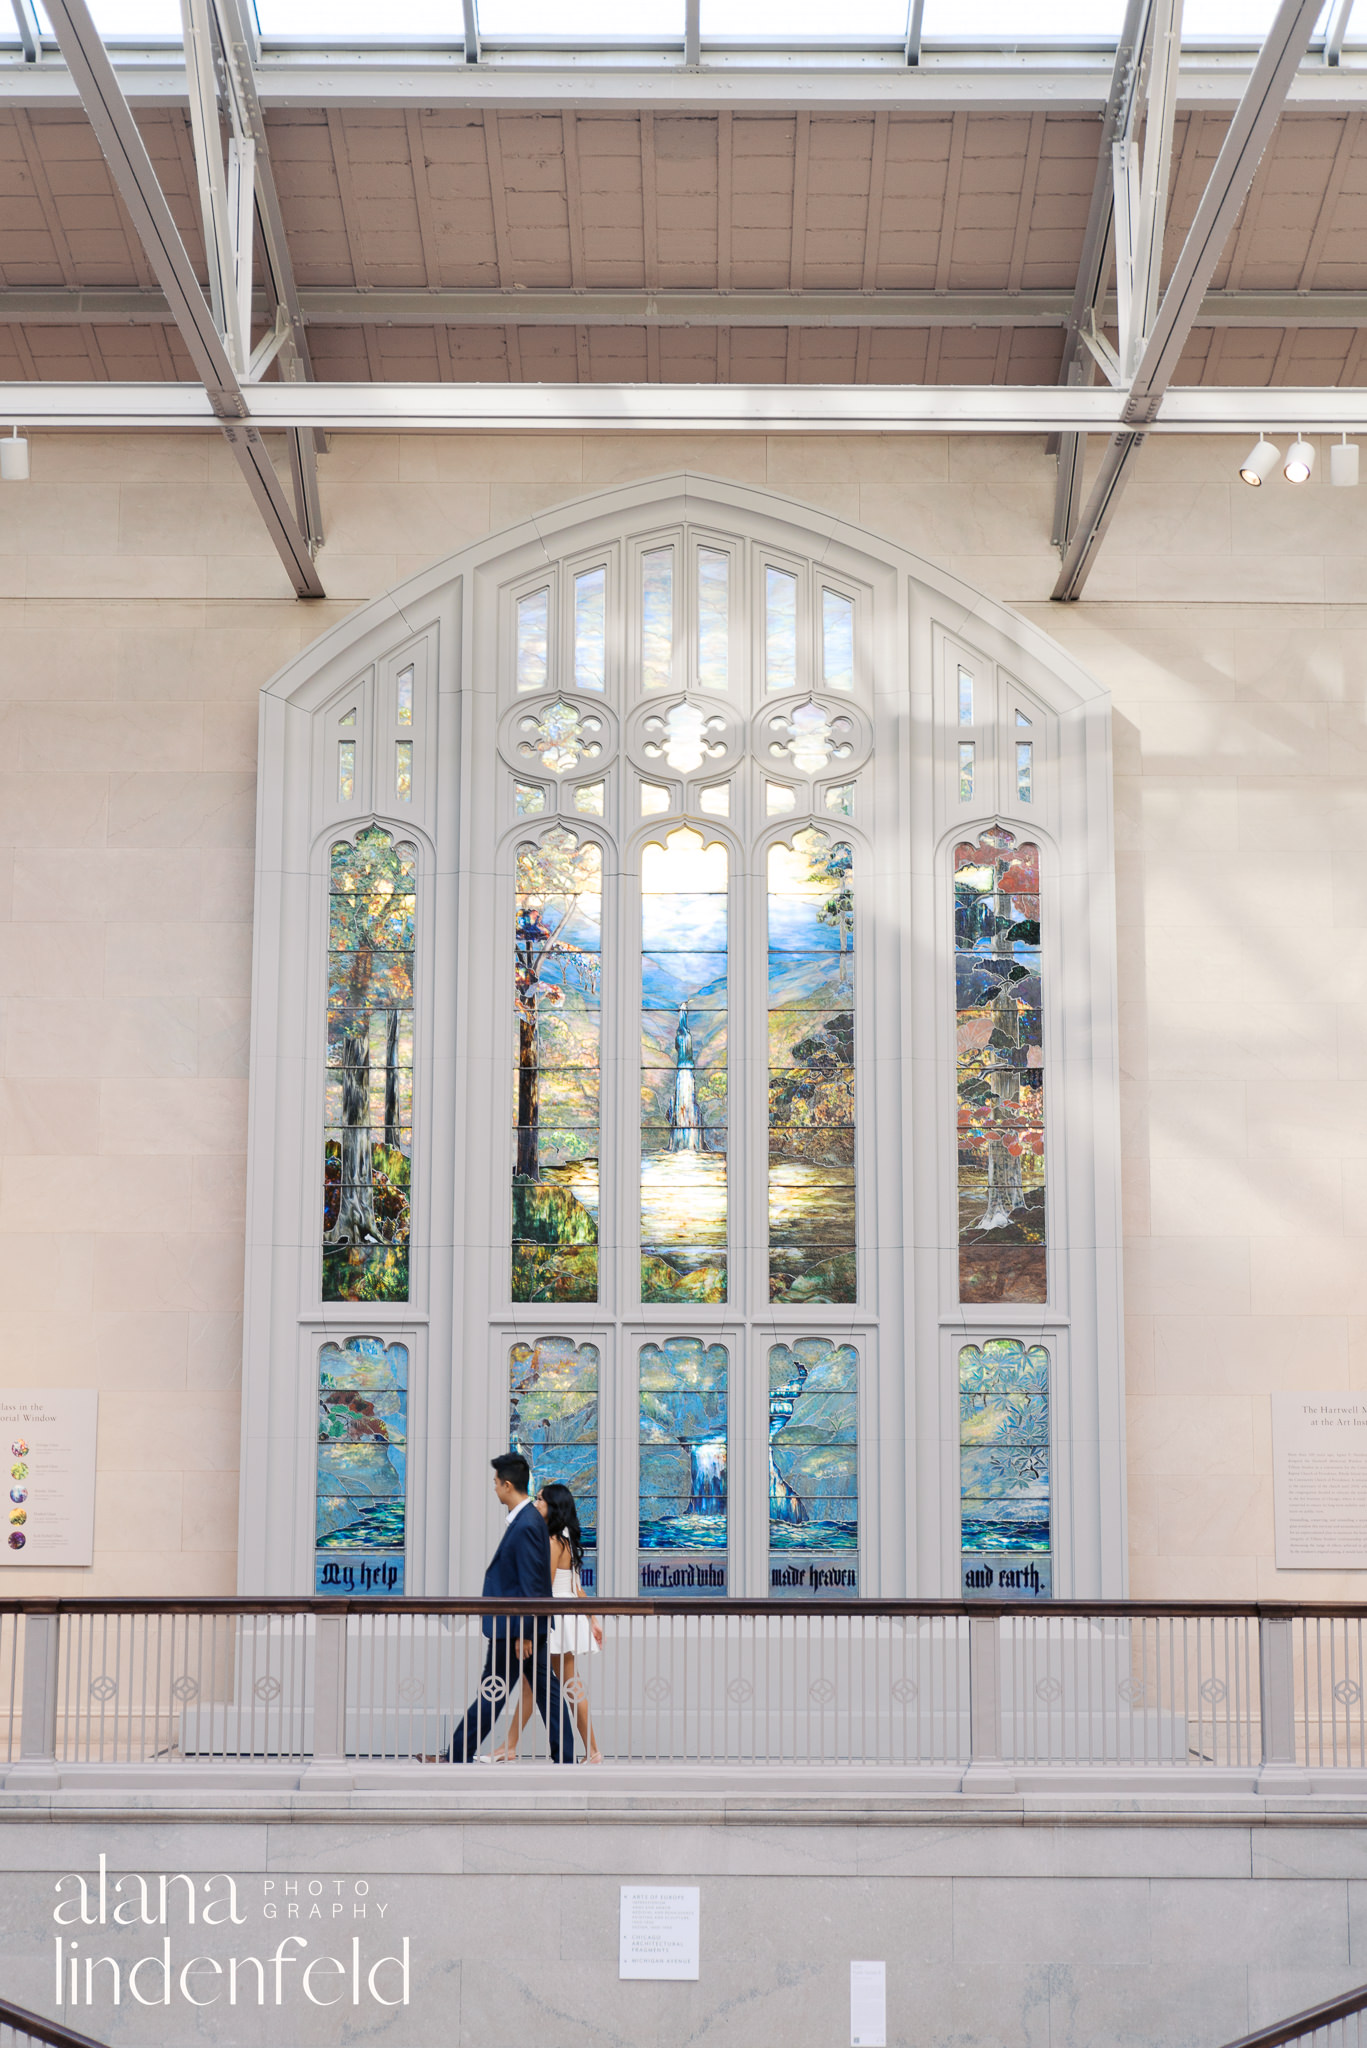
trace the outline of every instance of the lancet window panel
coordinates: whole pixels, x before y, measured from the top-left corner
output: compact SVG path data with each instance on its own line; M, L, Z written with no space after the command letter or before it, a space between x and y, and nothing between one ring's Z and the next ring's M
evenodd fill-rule
M962 1589L965 1596L1047 1599L1052 1591L1051 1455L1050 1432L1050 1352L1046 1346L1009 1335L961 1346L958 1355L959 1386Z
M1042 1302L1047 1301L1047 1201L1044 1104L1043 996L1041 975L1039 847L993 826L954 850L956 1025L958 1251L959 1298L965 1303Z
M855 1345L816 1335L773 1344L768 1349L768 1426L769 1590L772 1597L853 1596L859 1592L858 1353Z
M599 1436L601 1352L598 1344L555 1335L513 1342L509 1354L509 1448L524 1455L530 1467L533 1496L550 1483L566 1487L573 1496L584 1548L580 1582L591 1592L598 1582L599 1504Z
M639 1593L715 1597L728 1591L728 1384L730 1360L728 1346L698 1337L671 1337L639 1347Z
M413 1130L414 993L417 849L376 825L332 846L329 863L328 987L321 1294L325 1302L396 1302L409 1300Z
M405 1343L367 1335L323 1343L318 1358L314 1592L325 1595L397 1597L404 1593L407 1532L407 1485L409 1350Z
M512 1250L511 1295L514 1302L595 1302L599 1296L603 897L603 849L563 826L517 848L513 944L513 1005L516 1033L513 1097Z

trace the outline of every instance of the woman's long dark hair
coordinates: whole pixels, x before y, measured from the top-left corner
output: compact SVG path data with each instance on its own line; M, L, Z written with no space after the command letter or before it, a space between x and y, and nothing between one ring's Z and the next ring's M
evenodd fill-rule
M549 1482L539 1489L539 1498L545 1502L547 1509L547 1525L550 1536L560 1538L568 1543L575 1571L581 1570L583 1558L583 1541L574 1497L569 1488L558 1482Z

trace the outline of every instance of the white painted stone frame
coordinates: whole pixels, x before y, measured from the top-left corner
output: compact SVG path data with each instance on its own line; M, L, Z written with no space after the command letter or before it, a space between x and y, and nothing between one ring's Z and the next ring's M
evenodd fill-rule
M935 567L824 513L722 481L678 475L588 497L493 536L422 572L333 629L265 688L261 713L247 1251L240 1585L243 1593L299 1593L312 1587L315 1363L320 1339L369 1332L410 1345L409 1591L476 1591L495 1529L487 1459L506 1443L509 1338L566 1333L601 1347L600 1568L606 1594L635 1590L636 1353L642 1340L675 1334L716 1338L730 1347L732 1590L767 1591L766 1380L768 1343L803 1332L853 1340L860 1350L861 1591L870 1596L958 1594L958 1346L995 1333L1048 1342L1053 1355L1054 1589L1059 1596L1118 1597L1126 1591L1110 709L1103 689L1042 633ZM811 822L856 845L859 1296L857 1308L774 1307L764 1297L764 1088L732 1086L732 1301L717 1307L642 1307L635 1295L637 870L641 843L681 823L681 811L641 822L627 747L560 779L499 757L512 706L512 598L602 556L610 562L608 690L601 699L558 686L634 736L611 578L629 578L618 619L634 620L634 562L649 538L679 530L732 540L748 574L765 549L858 595L855 701L873 721L873 753L855 777L832 766L818 783L857 780L855 815L762 816L763 763L699 772L692 789L731 773L740 796L729 821L688 812L688 823L745 851L750 896L732 891L732 1013L757 1049L766 993L762 846ZM534 783L607 781L604 819L560 813L577 830L621 847L621 888L605 890L604 1067L619 1047L626 1078L615 1102L604 1088L601 1302L541 1309L507 1301L513 1026L511 999L512 850L556 815L513 816L513 776ZM1042 847L1050 1301L1043 1307L960 1308L957 1297L951 869L953 846L995 820ZM332 840L373 821L420 848L414 1087L412 1298L407 1307L321 1305L319 1297L327 859ZM1003 721L1016 691L1036 715L1036 802L1015 806L1007 779L958 804L955 663L962 653L996 692ZM763 701L757 664L763 593L733 586L731 705L747 716ZM378 769L393 739L393 677L415 658L414 802L398 807ZM328 778L339 713L358 703L356 803L341 808Z

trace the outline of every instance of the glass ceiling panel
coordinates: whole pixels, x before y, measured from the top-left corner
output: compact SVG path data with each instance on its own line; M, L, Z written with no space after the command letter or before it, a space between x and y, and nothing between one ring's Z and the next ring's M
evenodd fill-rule
M113 39L147 37L172 38L179 44L182 34L182 21L179 0L90 0L91 13L96 27L102 37ZM41 0L37 0L36 11L40 31L46 36L52 35L51 24Z
M701 33L704 38L725 39L771 37L786 40L816 39L835 42L871 37L900 40L906 35L907 0L850 0L835 11L828 0L701 0ZM961 0L950 0L951 13Z
M399 39L429 37L458 43L462 38L461 0L398 0L398 5L376 6L376 0L257 0L256 10L262 35L272 37ZM120 0L120 4L132 4L132 0Z
M922 38L927 42L981 38L1004 43L1032 41L1044 38L1113 39L1118 35L1124 16L1124 0L1031 0L1027 10L1016 0L926 0ZM1276 0L1187 0L1183 10L1183 42L1207 39L1260 40L1269 28L1276 12ZM1322 34L1330 8L1327 0L1316 32ZM1361 11L1367 16L1367 0L1360 0Z
M684 30L684 0L575 0L574 6L566 6L563 0L479 0L480 33L494 39L503 36L544 36L551 39L613 37L682 39ZM454 0L454 12L459 20L459 0Z

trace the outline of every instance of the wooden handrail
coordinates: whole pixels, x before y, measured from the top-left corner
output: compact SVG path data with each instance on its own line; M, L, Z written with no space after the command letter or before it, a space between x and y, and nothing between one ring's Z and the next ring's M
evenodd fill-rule
M107 2045L71 2029L59 2021L49 2019L0 1997L0 2025L6 2025L36 2040L51 2044L51 2048L107 2048Z
M1226 2044L1226 2048L1277 2048L1367 2009L1367 1985L1240 2038L1237 2042Z
M1071 1600L734 1598L696 1599L681 1596L629 1597L594 1594L587 1596L594 1613L644 1617L675 1615L780 1617L800 1612L889 1619L1039 1615L1085 1619L1168 1618L1255 1619L1367 1618L1367 1604L1348 1602L1271 1602ZM417 1614L477 1617L502 1614L564 1616L564 1602L520 1596L499 1600L470 1596L345 1597L341 1596L101 1597L0 1599L0 1614L44 1615L111 1614L268 1615Z

